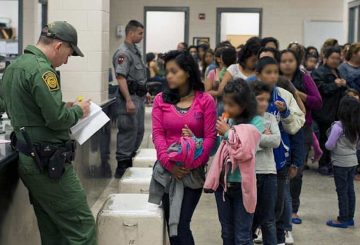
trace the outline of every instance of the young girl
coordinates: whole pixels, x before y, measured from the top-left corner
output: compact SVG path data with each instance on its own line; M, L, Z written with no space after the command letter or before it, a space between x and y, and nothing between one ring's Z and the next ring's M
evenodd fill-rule
M347 82L341 76L337 68L340 63L340 49L335 47L330 47L324 51L324 61L325 63L315 70L311 74L318 88L323 100L323 107L319 110L314 110L313 116L319 127L319 137L320 145L323 151L323 154L319 162L319 173L323 175L328 175L332 173L332 167L330 163L330 155L324 146L327 139L327 131L331 126L332 123L336 120L336 116L341 98L342 98L347 87Z
M360 181L360 145L359 143L357 149L357 153L358 165L356 170L356 174L354 178L356 181ZM349 88L349 89L346 90L346 96L352 97L359 101L360 101L360 94L357 90Z
M214 55L215 56L215 60L216 68L209 71L204 84L205 86L205 91L217 90L218 87L220 83L220 79L219 76L221 71L223 67L223 63L221 58L222 52L224 48L217 48Z
M248 85L244 80L239 79L230 82L225 86L223 99L224 103L224 109L230 119L230 126L222 118L218 119L216 128L219 134L225 137L218 149L204 185L205 191L215 192L219 218L222 228L221 230L222 234L223 244L252 244L252 237L251 233L252 227L253 215L256 205L256 187L255 164L255 155L256 149L260 140L260 135L264 130L264 126L262 118L256 115L256 100Z
M166 76L168 88L163 93L159 94L155 97L152 114L153 138L154 143L157 153L158 164L164 169L162 172L167 174L172 181L177 180L176 183L188 177L189 175L202 173L204 166L207 162L211 151L214 145L216 137L216 108L215 103L212 97L204 92L204 86L201 80L198 67L191 55L187 52L170 51L165 57ZM158 195L162 202L170 235L170 241L172 245L194 245L194 240L190 228L190 221L202 193L202 186L204 179L201 180L200 187L195 189L186 186L185 181L181 188L183 195L182 200L174 207L173 202L168 199L175 194L166 193L162 195L156 192L154 197L149 198L158 201ZM201 155L194 160L192 169L189 169L170 161L168 150L173 143L178 142L183 133L190 129L194 136L203 139L203 149ZM172 213L179 212L178 220L169 222ZM177 230L174 230L174 224L177 224Z
M146 56L147 71L148 75L147 76L148 80L151 79L156 78L154 77L158 76L159 69L157 64L156 61L156 57L154 53L147 53Z
M330 135L325 145L328 150L331 151L331 158L334 169L334 179L338 198L339 214L336 220L328 220L327 225L333 227L342 228L346 228L354 225L355 200L356 200L354 188L354 177L356 170L357 162L356 149L360 134L360 102L354 98L348 97L344 97L340 104L338 114L339 121L336 121L331 128Z
M296 89L296 93L301 99L305 106L306 112L305 118L306 120L303 129L305 142L303 147L305 151L302 155L304 155L304 166L306 163L308 154L311 148L313 136L312 125L313 120L312 117L312 110L317 110L321 108L322 104L322 100L319 92L317 87L315 83L309 74L305 73L300 70L300 62L296 54L293 50L285 50L281 52L280 60L280 73L288 80L292 82ZM300 204L300 198L302 183L303 169L299 169L296 177L291 180L291 189L293 217L293 223L298 224L302 223L302 219L298 216L298 212Z
M221 54L221 58L218 63L222 66L222 69L219 69L218 76L218 81L217 86L213 87L209 90L207 89L208 93L210 94L216 98L217 102L217 110L218 116L222 115L222 114L224 110L223 108L222 95L218 93L218 88L226 72L227 68L228 67L236 62L236 52L235 48L226 46L221 48L222 49ZM210 86L206 85L207 88Z
M259 81L254 81L250 86L256 97L257 103L257 111L260 116L263 117L265 129L261 136L260 146L256 154L256 162L257 194L257 205L253 225L253 231L255 232L258 227L261 227L263 244L270 245L276 245L277 241L275 209L277 193L277 176L276 165L273 152L273 148L277 148L280 144L281 136L277 120L276 120L275 116L267 112L267 110L272 90L270 87Z
M306 72L310 74L315 70L318 64L318 57L315 55L311 54L307 54L306 53L304 62L303 67L305 71Z
M260 40L255 37L248 40L245 45L241 50L238 56L238 64L233 64L228 67L221 82L217 91L211 91L213 96L222 96L224 88L228 82L239 78L245 80L249 77L255 74L255 67L257 60L257 54L261 47Z
M210 49L206 50L206 51L202 61L202 78L205 80L207 77L209 73L209 71L213 70L216 66L214 60L214 51L211 49Z

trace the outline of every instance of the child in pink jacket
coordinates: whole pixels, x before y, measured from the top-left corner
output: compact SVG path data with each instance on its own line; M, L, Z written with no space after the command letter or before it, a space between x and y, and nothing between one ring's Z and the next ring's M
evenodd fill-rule
M225 112L229 115L230 121L230 126L220 118L217 122L217 131L223 138L207 176L204 186L205 192L215 192L219 218L222 228L222 238L224 244L252 244L252 235L251 235L253 216L256 207L257 197L255 167L255 155L264 127L263 119L257 115L257 103L254 95L245 81L241 79L237 79L228 83L225 87L223 99Z

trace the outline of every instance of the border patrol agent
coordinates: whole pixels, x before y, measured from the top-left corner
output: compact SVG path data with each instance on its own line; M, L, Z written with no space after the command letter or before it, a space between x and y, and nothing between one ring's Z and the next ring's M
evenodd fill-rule
M12 142L19 153L19 174L23 182L29 191L30 197L37 219L43 245L63 245L67 244L74 245L91 245L96 244L96 231L94 218L88 206L85 193L71 163L74 156L74 145L69 136L69 128L75 124L79 119L88 115L89 111L89 101L70 103L63 103L59 77L55 70L56 67L66 64L69 56L84 56L77 46L77 33L74 27L63 21L57 21L47 25L43 28L39 41L35 47L31 45L26 48L23 55L17 58L5 71L1 86L7 112L10 118L16 137Z
M135 20L131 20L127 25L125 30L126 34L126 38L124 42L115 53L113 57L113 64L119 86L118 102L119 106L118 114L119 113L117 122L118 126L117 143L117 150L116 155L118 163L115 176L117 178L121 178L127 168L132 166L132 160L141 144L144 134L145 99L147 93L146 86L147 73L146 72L146 67L144 63L140 52L135 44L140 42L143 38L144 27L141 23Z

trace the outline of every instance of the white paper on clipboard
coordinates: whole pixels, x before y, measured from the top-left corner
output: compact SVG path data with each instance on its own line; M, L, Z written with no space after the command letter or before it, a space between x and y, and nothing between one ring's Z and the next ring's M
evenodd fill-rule
M73 126L70 130L73 137L77 142L81 145L85 142L93 135L99 130L109 121L110 121L109 117L103 112L101 107L92 102L90 102L90 113L88 117L79 120L77 124Z

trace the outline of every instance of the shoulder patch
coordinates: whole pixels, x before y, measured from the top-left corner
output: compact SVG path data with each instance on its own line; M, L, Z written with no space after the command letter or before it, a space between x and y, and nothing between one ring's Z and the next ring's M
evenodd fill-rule
M123 64L123 63L125 60L125 55L119 55L118 59L118 63L119 65Z
M58 82L57 77L55 73L51 71L46 71L42 76L43 79L49 90L50 91L55 91L60 89L59 83Z

